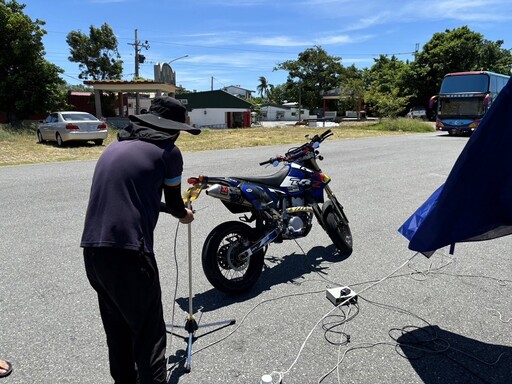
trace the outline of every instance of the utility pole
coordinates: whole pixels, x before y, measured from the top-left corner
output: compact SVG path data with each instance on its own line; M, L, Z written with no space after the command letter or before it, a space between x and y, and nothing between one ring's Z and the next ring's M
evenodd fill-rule
M135 52L135 79L139 78L139 71L140 63L144 63L145 59L145 56L140 54L141 49L145 47L146 51L150 47L147 40L142 44L138 39L138 31L139 30L135 29L135 39L134 43L127 43L130 45L134 46ZM135 114L140 114L140 101L139 92L136 92L136 99Z
M298 93L298 122L302 121L301 120L301 86L299 82Z

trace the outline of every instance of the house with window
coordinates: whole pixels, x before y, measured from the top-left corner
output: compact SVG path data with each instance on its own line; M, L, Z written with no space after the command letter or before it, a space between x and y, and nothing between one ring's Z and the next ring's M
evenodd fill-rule
M201 128L242 128L251 126L251 112L252 104L247 101L224 90L215 90L210 91L176 94L175 98L183 103L187 109L191 125Z
M260 121L299 121L309 117L309 110L301 107L300 111L297 103L285 103L281 105L271 104L262 104L260 108Z
M242 88L239 86L230 85L232 86L224 87L223 90L235 96L240 97L245 99L249 99L252 98L252 94L254 91Z

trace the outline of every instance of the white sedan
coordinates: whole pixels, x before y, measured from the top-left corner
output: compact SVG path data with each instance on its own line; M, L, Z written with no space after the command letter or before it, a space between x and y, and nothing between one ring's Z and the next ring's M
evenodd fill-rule
M48 141L56 141L59 147L63 146L66 142L73 141L92 141L97 145L102 145L104 139L108 137L107 125L88 112L70 111L52 112L45 120L41 121L37 129L37 137L39 144Z

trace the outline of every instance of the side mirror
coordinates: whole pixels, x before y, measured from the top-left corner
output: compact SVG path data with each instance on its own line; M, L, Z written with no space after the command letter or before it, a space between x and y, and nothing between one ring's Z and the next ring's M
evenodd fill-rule
M434 105L437 101L437 94L436 96L432 96L429 101L429 108L432 109Z

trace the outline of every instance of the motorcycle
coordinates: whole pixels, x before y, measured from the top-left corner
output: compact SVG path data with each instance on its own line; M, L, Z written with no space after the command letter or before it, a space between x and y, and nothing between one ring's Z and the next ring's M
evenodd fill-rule
M192 185L194 200L204 189L207 195L221 200L225 207L233 214L243 214L238 221L229 221L216 226L206 238L202 250L202 268L209 282L218 290L232 294L240 294L246 292L255 284L262 272L265 254L270 244L304 237L308 235L312 227L314 215L333 243L341 256L349 256L353 250L352 237L348 219L343 208L329 186L330 178L322 172L316 160L323 160L318 148L323 141L334 134L329 130L323 133L312 137L306 136L308 140L305 144L289 149L284 156L280 156L261 162L260 166L271 164L276 167L283 163L282 168L275 173L267 176L256 176L218 177L202 176L189 178L188 182Z

